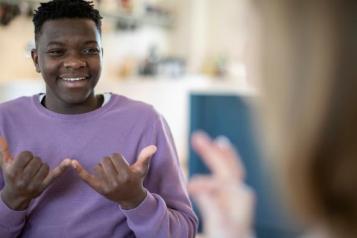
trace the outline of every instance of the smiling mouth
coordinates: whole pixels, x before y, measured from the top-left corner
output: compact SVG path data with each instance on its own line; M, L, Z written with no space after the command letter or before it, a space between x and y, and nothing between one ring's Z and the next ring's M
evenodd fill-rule
M63 85L68 88L80 88L87 87L89 79L89 77L81 76L62 76L58 78L62 81L62 83Z
M77 81L84 80L88 79L88 77L60 77L60 79L61 79L68 82L73 82Z

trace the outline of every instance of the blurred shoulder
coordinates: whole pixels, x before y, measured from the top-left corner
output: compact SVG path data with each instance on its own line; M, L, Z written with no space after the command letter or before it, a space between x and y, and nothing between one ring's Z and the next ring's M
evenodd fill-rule
M129 98L125 96L116 94L112 94L113 99L116 103L117 105L116 109L136 117L155 120L159 118L160 117L160 113L155 109L153 105L137 100Z

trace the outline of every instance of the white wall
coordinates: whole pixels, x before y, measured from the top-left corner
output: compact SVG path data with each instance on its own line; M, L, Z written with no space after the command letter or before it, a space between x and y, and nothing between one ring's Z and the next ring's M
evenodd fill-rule
M200 72L205 61L213 58L224 57L232 64L227 66L236 68L232 70L233 76L239 75L241 72L235 73L235 70L239 71L241 66L245 63L247 55L246 48L248 42L249 29L251 26L251 6L252 2L249 0L181 0L176 3L177 7L177 26L172 36L171 43L174 47L172 49L176 54L185 56L189 63L189 69L193 72Z
M23 17L19 17L12 21L8 27L0 27L0 63L1 67L0 74L0 82L2 82L17 79L29 79L37 77L30 55L26 53L26 48L33 39L33 28L31 20L28 18Z

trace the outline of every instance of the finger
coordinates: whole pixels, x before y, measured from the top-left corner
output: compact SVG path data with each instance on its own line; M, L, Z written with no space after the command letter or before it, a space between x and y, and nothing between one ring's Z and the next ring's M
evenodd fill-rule
M69 159L64 159L58 166L49 172L47 176L43 181L44 188L45 187L46 187L55 179L63 173L71 164L71 160Z
M95 177L99 179L101 181L107 182L107 177L106 179L105 174L102 166L100 162L99 164L95 166L94 170L95 174Z
M205 231L206 234L210 234L210 237L228 237L226 233L226 229L223 227L227 227L223 224L225 221L225 214L222 210L219 203L214 196L210 196L212 195L205 193L201 193L199 194L198 194L193 197L201 213L204 218L204 224L203 224Z
M141 151L139 154L138 159L131 167L132 170L138 173L142 177L146 175L149 170L150 162L152 156L156 153L157 149L157 147L153 145L150 145L141 150Z
M130 170L129 165L127 161L122 155L118 154L113 154L111 158L113 164L117 172L117 179L120 181L124 182L129 178Z
M122 154L114 153L111 157L112 162L118 174L123 173L123 172L128 170L129 166L128 162L127 161Z
M212 176L195 176L189 181L188 186L188 190L193 196L202 192L213 194L214 194L215 191L217 187Z
M28 151L23 151L17 156L15 160L13 160L13 165L12 163L11 170L12 170L16 173L22 173L22 172L27 165L27 164L31 162L33 158L34 157L32 153Z
M32 179L37 173L41 167L42 163L39 157L33 157L29 162L24 169L22 174L22 178L29 183Z
M6 138L0 137L0 153L1 151L0 156L1 156L0 159L1 159L0 163L3 159L4 162L8 162L12 160L12 157L9 151L9 147L7 141L4 139Z
M73 160L71 163L72 166L75 170L81 179L84 181L95 190L99 192L101 191L101 186L100 180L99 180L94 176L87 171L77 160Z
M215 149L215 147L211 139L205 132L200 131L194 133L191 138L191 143L193 148L198 154L208 167L213 173L213 174L218 175L222 173L222 165L219 161L223 159L223 155L217 155L217 153Z
M229 171L233 172L243 179L245 176L245 168L239 155L233 146L228 138L224 136L219 136L214 140L217 149L221 152L221 154L225 156L226 164L229 169Z
M209 136L203 132L197 132L192 135L192 147L198 154L212 172L214 176L217 176L223 179L232 179L232 175L236 177L237 172L234 167L234 169L230 168L229 164L227 164L226 159L227 153L222 153L220 149L214 144ZM234 154L232 160L239 160Z
M118 173L114 166L110 157L106 157L102 160L101 164L103 169L104 175L105 176L107 181L112 184L115 184L117 180L117 177Z
M41 185L43 181L47 176L49 173L49 166L47 164L43 163L42 162L40 169L38 171L33 177L29 185L29 186L36 187Z

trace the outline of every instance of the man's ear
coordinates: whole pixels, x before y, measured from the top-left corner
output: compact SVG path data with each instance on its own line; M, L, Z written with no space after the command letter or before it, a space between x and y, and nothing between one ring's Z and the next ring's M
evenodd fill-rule
M41 72L38 61L38 56L37 49L32 49L31 52L31 56L37 72L39 73Z

